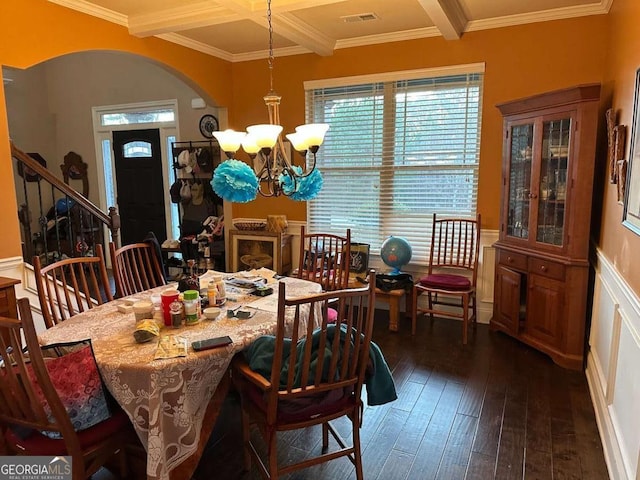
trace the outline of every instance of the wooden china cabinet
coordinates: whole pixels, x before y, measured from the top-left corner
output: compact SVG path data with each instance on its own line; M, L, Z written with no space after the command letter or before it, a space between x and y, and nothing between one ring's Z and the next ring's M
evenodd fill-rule
M579 369L583 367L589 269L589 240L600 86L592 83L497 105L504 118L503 140L502 195L499 240L495 245L497 256L494 307L491 328L502 331L547 354L558 364L568 368Z

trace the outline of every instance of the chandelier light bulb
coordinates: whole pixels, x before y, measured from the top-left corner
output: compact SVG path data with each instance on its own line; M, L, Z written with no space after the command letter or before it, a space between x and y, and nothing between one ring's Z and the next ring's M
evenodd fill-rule
M255 135L251 134L247 134L242 141L241 145L243 149L247 154L251 156L255 156L260 151L260 147L258 145L256 141Z
M329 128L329 124L319 123L312 124L307 124L296 127L296 133L300 134L308 146L309 147L316 147L320 146L323 142L326 133Z
M246 134L245 132L237 132L231 129L229 129L222 131L216 131L212 132L212 133L218 141L222 150L227 154L231 153L235 153L240 147L241 143L244 138Z
M277 141L280 134L283 129L283 127L279 125L267 124L260 124L247 127L247 132L254 136L256 144L261 148L273 148Z
M286 134L286 137L291 143L294 149L299 152L305 152L309 149L309 145L306 138L298 132L294 133Z

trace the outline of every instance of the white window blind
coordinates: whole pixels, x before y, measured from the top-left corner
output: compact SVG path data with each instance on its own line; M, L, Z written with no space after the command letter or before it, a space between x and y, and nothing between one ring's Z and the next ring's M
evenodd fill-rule
M344 233L346 228L352 228L352 241L370 244L371 254L379 254L380 245L390 235L405 237L413 247L412 263L427 264L433 214L474 218L476 214L480 139L482 86L483 73L479 72L355 85L340 85L306 90L307 122L327 122L331 127L318 154L317 165L324 178L324 187L316 199L307 203L307 219L310 231Z

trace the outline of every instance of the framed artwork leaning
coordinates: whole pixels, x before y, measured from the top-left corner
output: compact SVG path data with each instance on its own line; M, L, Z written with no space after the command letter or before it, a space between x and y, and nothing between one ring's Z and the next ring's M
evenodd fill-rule
M291 235L260 230L253 231L245 230L230 230L230 255L231 271L235 272L239 271L266 268L273 270L282 275L291 272Z

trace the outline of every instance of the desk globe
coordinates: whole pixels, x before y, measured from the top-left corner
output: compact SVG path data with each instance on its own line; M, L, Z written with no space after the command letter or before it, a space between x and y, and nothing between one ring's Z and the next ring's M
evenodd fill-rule
M412 256L412 248L409 242L403 237L390 236L385 240L381 246L381 258L385 264L393 268L390 274L400 274L402 266L408 264Z

